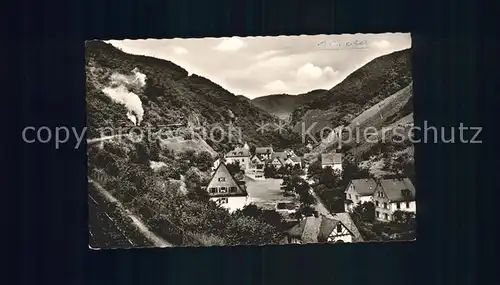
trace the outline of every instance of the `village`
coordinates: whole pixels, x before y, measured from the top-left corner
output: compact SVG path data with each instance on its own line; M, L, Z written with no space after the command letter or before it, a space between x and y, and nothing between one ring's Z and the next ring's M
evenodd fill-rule
M367 241L365 230L358 227L365 225L397 223L406 222L410 219L414 220L416 213L415 188L410 179L404 177L392 178L374 178L366 175L345 181L343 154L337 151L318 155L316 162L309 153L298 157L291 148L278 151L271 146L251 148L245 143L238 146L221 157L216 159L212 168L212 176L209 183L203 189L207 191L211 200L231 212L243 209L249 205L255 205L263 209L274 210L281 214L290 226L286 231L283 243L343 243ZM336 185L347 185L341 189L341 197L337 198L342 205L333 211L327 208L315 189L322 189L336 179L343 182ZM397 239L398 233L391 234L389 230L386 240Z

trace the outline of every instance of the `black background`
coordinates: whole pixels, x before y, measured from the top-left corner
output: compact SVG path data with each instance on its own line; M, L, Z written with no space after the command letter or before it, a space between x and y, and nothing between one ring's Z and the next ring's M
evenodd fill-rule
M478 20L482 18L476 4L455 1L449 5L419 1L413 4L401 1L300 1L269 0L265 1L187 1L156 1L152 4L138 1L101 1L74 3L59 1L45 4L18 1L22 14L11 13L2 19L12 30L4 63L13 80L6 80L3 86L10 90L1 96L21 104L16 107L4 101L3 125L13 132L4 151L3 162L8 166L2 175L3 209L10 218L4 218L4 250L9 253L8 266L4 268L23 284L236 284L311 284L384 284L475 284L480 270L492 274L492 264L478 268L479 233L494 227L488 220L478 218L479 203L485 212L492 203L488 192L498 187L493 167L486 165L491 156L486 129L481 135L484 144L416 145L416 166L418 182L418 239L412 243L280 246L110 250L92 251L88 250L87 211L87 181L85 144L75 151L73 140L57 151L52 144L25 144L20 133L25 126L72 127L80 130L85 126L84 61L84 39L100 39L198 37L403 32L412 32L415 124L422 125L424 120L435 126L457 126L461 122L469 126L480 126L482 121L495 122L494 117L488 117L482 101L498 81L495 74L479 78L480 64L493 60L484 54L497 40L480 38ZM483 240L480 245L487 248L494 243Z

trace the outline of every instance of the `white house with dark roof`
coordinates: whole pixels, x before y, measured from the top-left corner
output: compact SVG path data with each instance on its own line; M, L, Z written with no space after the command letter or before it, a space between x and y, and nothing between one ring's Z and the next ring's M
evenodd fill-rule
M283 152L273 152L270 157L270 158L266 160L267 162L267 164L270 164L273 165L277 170L285 165L285 160L287 159L287 155Z
M337 170L341 172L342 172L342 153L338 153L334 152L333 153L329 153L321 154L321 162L322 168L331 167L333 171Z
M377 183L375 179L371 178L365 179L357 179L351 180L346 188L345 193L346 197L345 202L345 212L351 212L354 207L365 202L371 202L373 199L373 194L377 187Z
M295 155L291 155L293 156L290 156L285 160L285 164L288 165L294 166L297 165L300 167L302 167L302 159L299 157Z
M237 147L231 151L226 154L225 157L226 164L240 163L239 164L241 169L244 170L249 168L250 158L250 150L242 147Z
M317 243L334 243L353 242L353 234L341 221L320 215L319 217L310 216L298 221L300 222L286 232L287 240L288 243L296 244Z
M255 155L253 155L250 159L251 164L255 167L259 165L263 165L265 164L265 160L261 159L259 156Z
M400 179L380 179L377 184L377 187L373 194L373 201L375 205L375 216L377 220L384 221L391 221L393 217L392 215L396 211L404 211L416 213L416 201L415 197L416 191L413 184L410 179L406 178Z
M231 213L232 212L238 209L241 209L247 205L249 201L248 196L245 185L236 180L231 174L228 170L224 162L221 162L215 172L211 179L206 188L212 201L215 201L223 207L228 209Z

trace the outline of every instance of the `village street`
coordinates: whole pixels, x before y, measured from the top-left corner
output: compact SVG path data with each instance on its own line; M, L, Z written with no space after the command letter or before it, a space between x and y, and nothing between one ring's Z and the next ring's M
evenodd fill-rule
M297 199L293 197L285 197L281 188L282 179L277 179L269 178L261 180L256 180L250 177L245 176L244 181L246 182L247 190L249 197L249 202L266 209L274 209L277 202L286 201L297 201Z

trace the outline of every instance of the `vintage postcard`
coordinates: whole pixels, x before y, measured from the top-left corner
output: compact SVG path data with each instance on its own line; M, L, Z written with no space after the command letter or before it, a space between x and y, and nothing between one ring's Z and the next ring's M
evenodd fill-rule
M407 33L385 33L380 34L304 35L300 36L117 40L94 40L85 42L89 205L89 245L94 249L149 247L166 247L338 243L416 240L416 190L414 164L414 139L411 61L411 36Z

